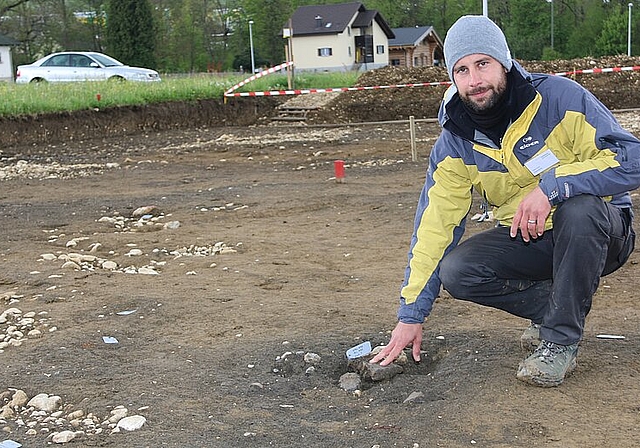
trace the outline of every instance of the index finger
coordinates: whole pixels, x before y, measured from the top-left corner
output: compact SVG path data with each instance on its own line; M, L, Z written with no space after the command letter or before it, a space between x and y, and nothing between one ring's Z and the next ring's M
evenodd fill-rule
M381 366L385 366L393 362L404 348L396 344L393 345L389 344L385 348L368 362L372 363L376 363L382 360L380 363Z
M376 363L387 356L387 352L389 348L389 346L387 346L383 349L377 354L368 362L372 363Z

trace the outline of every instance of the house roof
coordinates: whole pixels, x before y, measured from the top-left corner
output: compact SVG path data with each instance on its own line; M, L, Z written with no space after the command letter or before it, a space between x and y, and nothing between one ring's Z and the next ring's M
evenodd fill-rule
M431 32L439 44L442 45L442 42L432 26L423 26L419 27L397 28L392 28L395 38L389 40L389 46L416 46L422 42Z
M374 20L375 20L389 39L395 38L395 35L391 28L388 25L379 12L375 10L367 10L359 13L352 25L354 27L367 27L371 25Z
M344 32L351 21L355 17L352 27L363 27L371 25L372 21L375 20L390 39L394 36L393 32L386 22L378 12L374 10L367 10L363 4L358 2L326 5L315 5L301 6L294 12L291 18L291 24L294 36L309 35L336 34Z
M0 34L0 46L15 46L20 45L20 42L7 36Z

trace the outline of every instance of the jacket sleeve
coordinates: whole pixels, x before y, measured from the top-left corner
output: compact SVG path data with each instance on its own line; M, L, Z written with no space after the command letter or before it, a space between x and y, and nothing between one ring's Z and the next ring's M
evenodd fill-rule
M574 147L570 148L576 156L574 161L557 166L542 175L540 186L553 205L582 194L590 194L602 197L621 195L640 186L640 141L630 133L623 129L608 109L588 91L581 89L581 93L572 92L573 98L578 97L577 107L573 104L564 106L567 111L560 125L567 141ZM560 101L567 101L566 96L562 96ZM555 107L564 108L561 103Z
M425 183L418 202L405 277L402 287L398 319L405 323L422 323L430 313L433 304L440 291L441 284L438 274L439 263L451 249L457 245L464 232L464 222L472 203L471 180L463 159L455 151L456 145L462 145L461 141L444 131L432 149Z

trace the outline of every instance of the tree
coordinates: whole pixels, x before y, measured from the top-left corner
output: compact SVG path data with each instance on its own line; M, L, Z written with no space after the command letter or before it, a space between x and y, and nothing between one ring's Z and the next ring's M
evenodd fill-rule
M402 27L415 25L415 23L411 23L411 18L408 12L413 8L419 6L412 1L404 0L369 0L366 4L367 9L377 10L391 27Z
M596 41L596 45L597 55L617 55L626 53L627 43L627 17L623 8L617 8L604 20L602 30Z
M204 21L206 17L205 4L200 0L183 0L181 5L175 5L179 7L172 10L172 25L170 29L170 42L169 46L171 57L170 66L174 71L185 72L206 71L207 67L208 56L205 48Z
M230 19L230 12L235 8L236 0L150 0L153 7L156 26L157 45L156 55L160 66L166 71L218 71L231 68L225 65L230 48L229 43L233 32Z
M601 34L602 24L606 15L606 4L599 0L591 0L584 2L575 1L573 22L567 24L569 29L563 49L563 53L564 57L569 59L596 54L596 37Z
M22 43L17 49L14 60L15 64L29 63L38 58L55 51L65 50L60 40L62 20L56 8L56 4L51 1L41 0L30 0L32 1L13 2L10 6L6 1L0 9L5 10L6 16L2 17L2 31Z
M27 3L31 0L3 0L1 1L0 2L0 17L2 17L8 12L22 5Z
M109 54L127 64L152 68L156 68L155 49L155 31L152 11L148 0L108 0L106 9L107 19L106 35L107 47Z
M263 0L259 1L251 0L243 0L243 9L247 22L238 24L242 34L246 36L245 45L249 45L248 26L248 21L253 20L253 34L255 61L257 66L265 64L272 65L276 65L284 62L284 48L285 42L281 35L282 29L288 19L296 8L291 0Z
M176 72L219 70L251 66L249 30L248 21L252 20L255 66L274 65L283 62L285 41L281 36L282 28L297 7L305 5L342 3L351 0L0 0L0 32L22 42L14 51L14 62L19 63L31 62L38 57L60 50L90 50L103 51L127 63ZM627 0L553 0L554 44L551 49L551 6L548 0L490 0L488 4L490 17L504 30L514 57L521 60L567 58L625 53L627 32ZM366 0L365 8L379 11L391 27L432 25L443 40L449 28L462 14L482 14L482 2L478 0ZM636 43L640 42L640 35L632 34Z
M549 4L542 0L524 0L516 2L511 2L508 7L508 15L501 17L498 23L503 29L509 43L510 49L514 58L524 60L531 60L540 59L545 46L550 46L551 37L550 32L550 11Z
M227 58L230 31L229 27L229 23L227 19L228 11L234 7L236 0L204 0L206 14L203 26L204 41L206 50L209 56L208 70L221 71L223 68L224 62Z

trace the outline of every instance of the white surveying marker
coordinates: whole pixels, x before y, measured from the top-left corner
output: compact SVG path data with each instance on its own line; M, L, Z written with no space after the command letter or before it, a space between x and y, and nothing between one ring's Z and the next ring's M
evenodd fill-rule
M365 356L371 353L372 349L370 341L366 341L362 343L351 348L346 351L347 359L355 359L360 357Z

